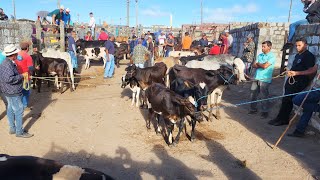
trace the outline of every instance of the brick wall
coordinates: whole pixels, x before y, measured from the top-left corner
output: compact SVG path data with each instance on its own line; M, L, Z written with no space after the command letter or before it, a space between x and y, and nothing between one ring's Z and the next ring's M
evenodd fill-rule
M256 45L256 53L255 51L256 56L263 52L262 51L261 45L263 41L270 40L273 44L272 51L276 56L277 59L276 64L276 68L280 68L282 59L282 51L280 51L285 41L285 34L289 27L289 23L263 23L259 22L261 23L255 23L247 25L241 27L241 23L233 23L230 28L231 28L230 33L233 36L234 40L233 46L231 50L231 54L235 56L241 57L243 53L244 46L244 42L246 42L247 36L250 32L254 34L254 41ZM241 28L233 28L235 27L239 27Z
M0 51L3 51L4 47L8 45L13 44L18 46L20 41L23 39L27 40L31 40L32 31L32 27L31 23L27 22L19 22L15 23L10 21L0 21Z

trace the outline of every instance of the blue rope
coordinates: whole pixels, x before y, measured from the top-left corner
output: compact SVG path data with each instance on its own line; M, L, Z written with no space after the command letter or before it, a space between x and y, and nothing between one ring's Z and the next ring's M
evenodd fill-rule
M211 108L207 110L222 109L223 109L231 107L235 107L245 105L261 102L266 101L268 101L281 98L291 96L297 95L310 92L319 91L320 91L320 88L316 88L318 89L311 89L307 91L303 91L298 93L294 93L285 95L272 97L270 98L257 100L253 101L238 103L236 104L223 106Z
M227 81L225 77L220 74L222 73L219 73L220 77L224 80L225 84L230 84L230 82L229 82L234 75L233 73Z

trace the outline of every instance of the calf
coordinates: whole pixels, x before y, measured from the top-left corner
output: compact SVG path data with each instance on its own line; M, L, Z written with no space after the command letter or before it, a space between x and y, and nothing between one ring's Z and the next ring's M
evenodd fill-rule
M101 172L91 169L87 168L83 168L75 166L65 165L59 163L55 161L41 158L32 156L11 156L4 154L0 154L0 175L1 179L13 179L34 180L51 179L55 180L62 179L70 179L93 180L112 180L113 178Z
M156 132L159 133L160 131L159 123L160 115L162 115L164 120L168 127L168 141L169 145L176 145L179 141L180 135L184 126L185 117L190 115L192 124L191 140L193 141L195 138L194 132L196 124L196 121L201 120L201 113L197 112L195 107L188 99L183 97L168 89L162 84L154 83L146 90L146 96L149 102L148 105L150 114L150 118L148 124L147 122L147 127L150 128L150 121L154 119L157 113L157 123ZM179 121L179 131L176 137L173 142L172 133L174 126Z
M101 48L85 48L81 53L84 57L86 61L85 64L85 69L88 69L90 66L90 61L91 59L96 60L100 60L102 59L104 64L103 65L104 69L105 68L106 62L106 57L105 48L103 47L99 47Z
M136 107L139 107L140 96L140 92L141 90L137 81L135 78L126 79L126 77L124 74L121 79L122 83L121 87L124 88L128 85L129 85L132 92L132 101L131 106L133 106L136 101Z

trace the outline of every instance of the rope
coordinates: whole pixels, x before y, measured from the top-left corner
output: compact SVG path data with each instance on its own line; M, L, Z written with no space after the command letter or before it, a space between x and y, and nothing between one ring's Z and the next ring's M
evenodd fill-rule
M122 83L95 83L89 84L79 83L75 83L73 84L84 86L91 86L106 85L110 86L113 85L118 85ZM57 82L60 83L65 81L58 81L52 80L48 78L44 77L33 77L33 78L45 80L53 82Z
M29 73L28 75L28 73L24 73L22 74L23 76L23 89L27 91L31 90L30 89Z
M56 77L51 76L47 77L43 76L42 77L34 76L30 76L31 80L33 78L39 78L37 79L42 78L51 79ZM87 78L94 79L98 76L83 76L79 77L73 77L76 78ZM71 78L69 77L58 77L61 78Z

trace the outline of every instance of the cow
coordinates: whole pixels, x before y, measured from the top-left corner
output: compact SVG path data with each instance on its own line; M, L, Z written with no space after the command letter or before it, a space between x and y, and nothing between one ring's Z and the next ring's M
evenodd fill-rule
M46 159L32 156L12 156L5 154L0 154L0 175L1 179L15 179L32 180L51 179L55 180L66 179L96 180L112 180L114 179L110 176L96 170L91 169L87 168L82 168L77 166L65 165L62 164L53 160Z
M180 57L180 59L179 59L182 65L186 65L188 62L193 60L202 61L204 60L204 57L208 56L205 54L200 54L202 55L188 56L184 57Z
M86 48L91 48L104 47L106 40L101 40L97 41L99 40L91 41L86 41L82 39L80 39L76 41L76 45L78 52L78 53L82 53L80 51L85 49Z
M149 116L149 121L147 124L147 128L150 129L150 121L156 119L157 124L156 125L156 131L158 135L160 132L160 128L159 124L160 116L161 115L165 121L168 129L168 142L169 146L174 146L178 144L180 136L184 126L185 117L190 115L192 126L191 137L191 141L195 140L194 130L195 132L196 121L202 120L201 113L197 111L195 107L188 99L189 98L184 98L173 91L167 88L163 84L157 83L153 83L146 91L146 96L148 100ZM174 124L176 124L179 123L179 131L174 141L172 138L172 132L174 128Z
M178 59L180 58L168 57L163 57L159 58L155 60L155 64L158 63L163 62L166 66L167 67L166 78L165 77L166 81L166 86L169 87L170 87L168 74L170 69L176 64L181 64L180 60Z
M69 71L67 62L64 60L59 58L55 58L43 57L41 53L38 53L31 56L34 60L34 61L39 63L40 68L37 72L37 76L34 78L37 79L38 92L40 93L41 85L41 80L43 76L43 74L45 74L47 78L43 78L45 79L49 79L48 84L48 88L50 85L50 76L56 77L55 79L55 83L57 87L60 91L62 94L64 85L63 87L65 81L68 81L70 85L70 90L73 91L68 71Z
M85 65L85 69L88 69L90 66L90 61L91 59L96 60L100 60L102 59L104 64L103 65L104 69L105 67L107 59L106 61L106 55L105 48L103 47L99 47L101 48L85 48L85 49L81 51L81 55L84 56L85 60L86 60Z
M211 95L214 90L220 86L226 86L230 84L233 84L238 83L238 75L236 74L231 70L227 67L222 65L218 70L205 70L201 68L189 68L184 66L178 65L176 65L170 70L169 75L170 82L172 82L177 78L181 78L185 80L187 80L195 84L203 82L207 87L208 85L209 93L207 94L211 99ZM207 119L211 120L212 110L210 107L209 118ZM215 116L218 120L220 118L216 116Z
M141 90L137 81L135 78L132 78L126 79L126 77L124 74L121 79L122 82L121 87L121 88L125 88L128 84L130 87L131 92L132 90L132 101L131 106L133 106L135 102L136 103L136 107L139 107L140 96L140 92Z

